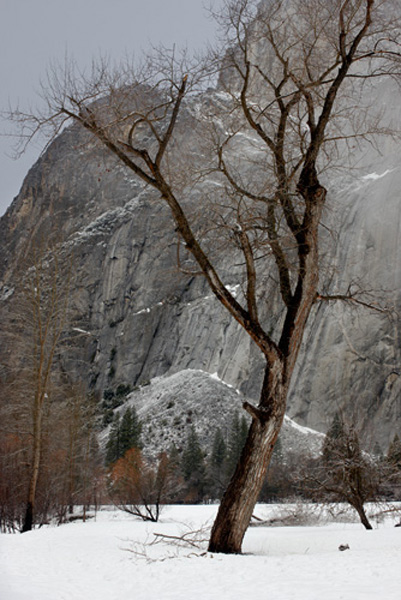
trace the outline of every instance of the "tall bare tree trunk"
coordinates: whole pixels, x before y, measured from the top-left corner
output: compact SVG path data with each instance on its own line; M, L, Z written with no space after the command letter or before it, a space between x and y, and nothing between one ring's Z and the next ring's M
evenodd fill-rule
M45 409L49 402L49 391L54 367L53 362L66 322L70 280L70 271L60 272L60 250L55 246L49 250L33 248L33 259L25 281L21 283L24 296L22 307L24 309L23 322L30 342L30 369L34 391L32 399L32 455L31 459L26 512L22 532L31 530L35 520L35 510L38 482L41 468L43 439L43 423L45 416Z
M272 373L275 369L267 364L259 404L256 409L245 402L244 407L252 416L252 422L240 460L221 502L213 527L209 544L209 552L234 553L240 553L244 536L250 522L253 510L259 496L278 434L285 414L287 387L284 382L284 364L276 364L275 386L272 380Z
M28 491L27 505L22 529L22 533L32 530L34 517L35 504L37 485L39 476L42 450L42 433L43 403L38 396L35 400L33 419L33 443L32 460L31 473Z

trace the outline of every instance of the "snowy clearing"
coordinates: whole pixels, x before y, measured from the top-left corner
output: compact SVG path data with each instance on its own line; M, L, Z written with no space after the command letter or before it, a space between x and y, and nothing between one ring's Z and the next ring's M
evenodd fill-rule
M401 529L393 526L400 518L389 519L372 531L366 531L357 523L333 523L312 527L251 527L246 536L243 556L230 556L205 553L206 541L199 546L178 546L161 538L155 545L154 533L177 536L211 525L217 506L173 506L165 508L159 523L144 523L112 508L101 510L96 516L85 523L78 521L58 527L47 526L22 535L2 534L0 538L0 557L2 568L0 583L0 599L5 600L243 600L365 600L369 599L398 600L401 596ZM266 518L278 509L273 506L258 505L256 515ZM351 549L341 552L338 547L347 543ZM208 533L203 531L197 537L206 538Z

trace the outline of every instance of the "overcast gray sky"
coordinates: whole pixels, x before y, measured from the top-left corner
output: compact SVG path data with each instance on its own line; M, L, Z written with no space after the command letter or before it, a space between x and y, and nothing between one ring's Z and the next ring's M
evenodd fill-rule
M31 103L40 78L45 72L50 60L63 58L67 50L82 65L89 64L92 57L102 52L116 58L132 52L138 53L149 48L150 44L186 45L190 48L202 48L207 40L212 41L215 33L215 26L204 7L209 5L208 0L0 0L0 110L7 109L9 102L14 106L18 103L23 107ZM6 155L12 153L12 139L0 137L0 215L2 215L20 189L24 177L39 155L40 147L31 147L28 153L16 162ZM215 0L214 4L218 5L220 0Z

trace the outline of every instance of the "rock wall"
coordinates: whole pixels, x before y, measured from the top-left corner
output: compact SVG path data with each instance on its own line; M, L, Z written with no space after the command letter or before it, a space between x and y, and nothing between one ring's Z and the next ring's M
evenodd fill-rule
M201 369L218 375L250 397L257 397L263 364L260 354L245 335L213 298L202 278L182 274L177 270L175 233L169 213L155 195L74 126L63 132L28 173L20 193L0 222L0 291L3 320L9 318L13 293L32 245L51 238L60 243L73 264L74 280L71 292L70 329L76 333L74 350L62 357L65 367L99 391L124 383L137 385L156 377L188 369ZM401 421L401 399L399 312L401 308L400 231L401 171L400 142L387 139L381 146L379 154L373 149L360 155L357 171L331 180L328 207L323 230L322 289L344 294L351 282L371 291L371 309L339 302L317 304L306 333L289 400L289 415L303 424L325 432L335 411L341 409L354 413L364 426L364 430L386 448L389 440L399 429ZM226 253L218 258L224 282L240 293L234 255ZM380 101L392 115L396 124L401 122L398 90L393 84L380 91ZM279 319L273 289L266 291L265 327L272 332ZM393 306L396 310L389 316L374 309L380 303ZM200 200L195 194L187 200L194 203Z

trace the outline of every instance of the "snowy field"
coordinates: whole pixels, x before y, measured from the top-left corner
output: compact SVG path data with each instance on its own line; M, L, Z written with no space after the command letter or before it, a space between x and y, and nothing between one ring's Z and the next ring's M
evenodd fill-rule
M172 506L165 509L158 524L144 523L114 509L104 509L85 523L78 521L58 527L47 526L25 534L0 534L0 600L296 600L401 600L401 528L393 527L399 516L375 526L374 531L366 531L357 523L327 523L321 526L271 527L259 526L248 529L243 549L245 553L239 557L205 553L208 531L202 531L194 536L202 540L194 545L177 546L173 541L153 535L194 537L188 532L210 527L217 506ZM258 505L256 515L266 518L279 510L273 506ZM350 548L340 552L338 546L348 544Z

